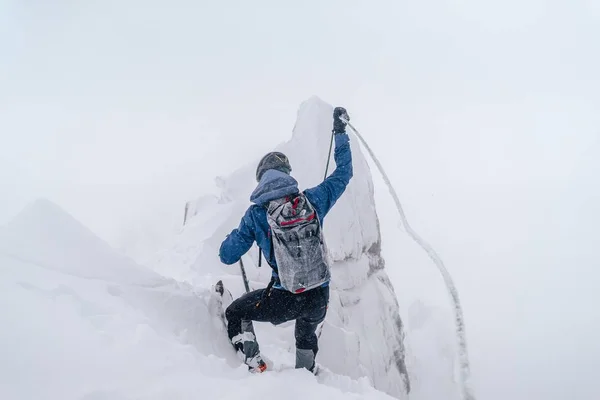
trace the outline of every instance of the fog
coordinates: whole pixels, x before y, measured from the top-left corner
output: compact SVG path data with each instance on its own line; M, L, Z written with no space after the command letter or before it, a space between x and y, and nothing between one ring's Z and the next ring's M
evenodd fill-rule
M141 247L147 250L180 225L185 201L215 189L214 179L253 161L290 136L299 104L313 95L348 108L353 121L386 167L414 228L437 249L455 280L462 298L470 346L474 390L479 399L598 399L600 392L596 379L600 364L599 259L594 247L599 244L600 202L600 6L595 1L379 1L307 1L288 5L281 2L106 1L86 2L4 1L0 5L0 225L37 197L54 200L108 242L135 256ZM427 258L410 247L382 181L376 178L377 197L389 273L402 304L402 292L420 293L441 305L448 303L440 278Z

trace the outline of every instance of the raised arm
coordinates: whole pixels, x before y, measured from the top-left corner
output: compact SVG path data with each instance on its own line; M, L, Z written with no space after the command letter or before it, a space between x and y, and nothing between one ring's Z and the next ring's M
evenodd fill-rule
M345 124L339 120L339 115L344 115L348 118L345 109L337 107L334 112L334 125L335 147L334 157L336 164L336 169L324 182L314 188L308 189L305 192L311 202L316 209L319 216L322 220L341 196L344 192L353 175L352 159L349 136L345 132Z

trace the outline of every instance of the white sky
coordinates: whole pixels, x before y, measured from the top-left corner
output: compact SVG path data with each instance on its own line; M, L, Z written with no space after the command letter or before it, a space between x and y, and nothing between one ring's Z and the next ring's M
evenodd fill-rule
M290 3L279 1L36 1L0 0L0 223L5 222L36 197L49 197L114 245L133 224L146 223L150 215L181 214L184 201L211 190L213 179L257 158L290 135L299 103L312 95L346 106L358 127L380 157L400 191L413 224L440 249L458 278L477 351L474 363L481 368L479 390L500 396L492 371L513 373L503 395L553 393L543 381L561 369L543 356L573 329L581 333L559 359L571 364L598 365L599 350L575 346L600 328L597 308L598 260L594 253L600 220L600 6L597 1L487 0L437 1L307 1ZM516 352L514 363L496 367L497 346ZM524 332L511 342L498 344L491 340L499 329ZM485 313L482 307L490 293L508 299ZM582 384L578 398L590 398L592 387ZM527 376L542 364L549 372ZM531 315L543 316L532 324Z

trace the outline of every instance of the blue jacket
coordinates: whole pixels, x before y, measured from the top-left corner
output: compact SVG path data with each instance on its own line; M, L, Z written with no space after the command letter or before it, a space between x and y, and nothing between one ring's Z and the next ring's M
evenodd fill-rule
M268 263L273 269L273 276L278 287L277 264L271 251L270 228L267 221L265 206L272 200L299 193L297 181L292 177L282 172L275 170L267 170L250 198L254 204L248 208L238 228L233 230L226 238L221 245L219 254L222 262L228 265L236 263L251 247L255 240L261 249ZM324 182L313 188L305 190L304 193L315 209L320 222L323 224L324 218L343 193L353 175L352 160L349 138L347 134L336 134L335 139L335 152L334 156L337 168Z

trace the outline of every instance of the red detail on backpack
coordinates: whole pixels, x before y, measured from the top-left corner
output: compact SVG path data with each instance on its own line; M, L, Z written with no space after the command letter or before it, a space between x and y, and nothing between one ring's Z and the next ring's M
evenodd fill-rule
M287 226L295 224L299 222L306 221L312 221L315 217L315 213L313 212L309 217L305 218L299 218L294 220L288 221L283 221L279 224L282 226Z
M307 288L301 288L297 290L294 292L297 294L303 293L306 289Z
M292 205L292 212L294 216L297 215L297 208L299 203L300 197L296 197Z

